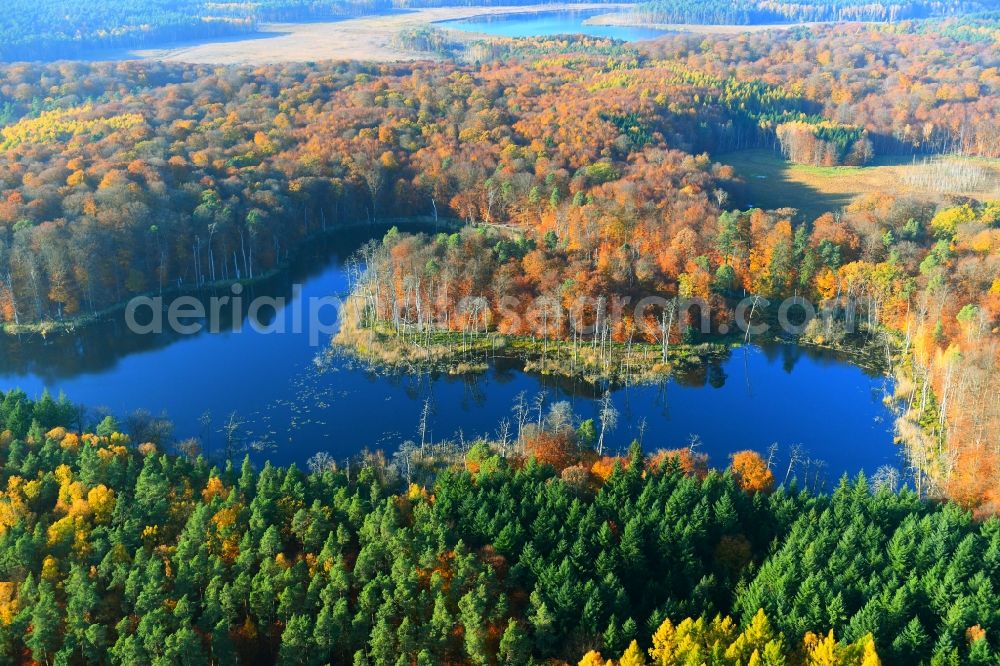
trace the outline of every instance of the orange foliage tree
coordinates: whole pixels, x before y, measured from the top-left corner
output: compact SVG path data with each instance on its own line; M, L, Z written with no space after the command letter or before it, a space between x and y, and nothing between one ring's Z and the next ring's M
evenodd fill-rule
M775 480L772 472L763 458L756 452L749 450L744 450L732 454L730 468L742 489L750 493L763 492L769 492L773 489Z

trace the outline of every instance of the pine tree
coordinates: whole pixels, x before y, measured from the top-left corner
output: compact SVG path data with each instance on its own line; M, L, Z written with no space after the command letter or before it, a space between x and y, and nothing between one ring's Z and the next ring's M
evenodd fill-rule
M986 637L975 639L970 646L968 662L973 666L985 666L988 664L995 664L1000 663L1000 652L992 651Z
M279 663L288 666L309 664L313 646L312 639L313 629L309 617L303 614L297 614L290 617L281 636L281 645L279 653Z
M603 635L603 642L606 649L610 651L618 651L628 638L623 633L616 616L612 615L608 625Z
M317 617L313 633L313 640L323 654L329 654L337 644L340 632L334 616L335 612L329 604L323 604Z
M225 621L221 621L213 627L211 638L211 655L213 663L219 666L234 666L237 662L237 655L232 641L229 634L229 625Z
M449 611L446 598L443 593L437 592L430 622L430 635L435 655L443 659L448 652L451 634L455 623L452 615Z
M466 655L471 663L482 666L488 663L489 657L486 651L486 644L483 635L484 631L485 599L486 593L484 587L478 587L463 596L459 601L460 618L464 631Z
M44 664L50 664L60 642L60 623L61 617L59 608L56 602L54 591L48 582L42 581L38 586L38 595L31 612L31 632L25 641L35 660Z
M174 664L181 666L208 666L209 662L207 657L203 652L201 639L190 626L182 626L166 639L163 655L165 663Z
M87 632L91 625L92 613L99 603L95 585L90 582L82 567L77 564L73 564L63 590L66 595L66 642L86 655L90 653L87 636Z
M526 663L530 650L530 643L528 637L517 621L511 618L500 640L497 658L498 666L517 666Z
M416 631L414 626L410 621L409 617L404 617L397 628L397 642L399 654L397 662L402 661L408 666L411 664L416 651L417 646Z
M372 666L394 666L397 650L395 633L389 622L388 613L384 609L379 611L378 616L372 629L369 642L370 651L369 655Z
M34 403L34 418L46 431L60 425L60 411L56 403L51 396L47 389L44 389L41 398Z
M550 654L555 647L558 628L555 617L536 589L530 596L530 607L528 619L534 631L535 645L542 654Z
M918 618L914 616L900 635L892 642L892 650L894 657L904 663L918 663L925 653L929 643L929 638Z
M99 437L110 438L113 434L121 431L120 426L116 419L112 416L108 414L96 427L95 432Z

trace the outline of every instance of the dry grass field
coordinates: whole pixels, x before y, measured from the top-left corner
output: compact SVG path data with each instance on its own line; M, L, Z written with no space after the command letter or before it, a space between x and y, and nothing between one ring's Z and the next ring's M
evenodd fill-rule
M714 156L715 161L732 166L744 182L743 191L734 203L738 205L767 208L796 207L803 218L813 219L825 212L839 210L858 195L875 191L907 192L939 200L949 195L963 195L984 198L1000 197L1000 160L951 156L928 161L905 158L884 158L867 167L815 167L790 163L774 152L766 150L747 150Z
M179 45L162 48L133 50L117 54L120 59L144 59L211 64L260 64L330 60L396 61L434 59L433 54L403 50L393 45L393 39L401 30L418 27L441 21L493 14L506 14L539 11L540 6L511 6L507 7L455 7L423 9L330 22L264 24L259 34L239 38ZM608 8L607 4L544 5L545 10ZM471 33L451 31L456 40L471 40L479 37Z

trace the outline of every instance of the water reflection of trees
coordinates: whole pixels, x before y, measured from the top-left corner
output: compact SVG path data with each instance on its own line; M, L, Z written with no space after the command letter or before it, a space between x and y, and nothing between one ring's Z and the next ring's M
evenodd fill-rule
M466 375L461 378L463 386L462 407L467 410L472 407L481 407L485 405L487 400L486 390L487 378L486 374L472 374Z
M71 333L50 335L26 334L18 336L0 336L0 373L19 375L35 374L48 385L84 374L99 374L111 370L123 359L134 354L156 352L182 340L211 334L205 326L199 333L185 335L167 329L157 334L135 334L127 328L124 309L113 312L101 321L81 327ZM248 327L248 302L259 296L280 299L290 305L293 294L293 285L306 283L316 279L332 267L336 269L368 238L368 234L346 232L311 245L309 253L300 255L284 273L246 286L242 296L241 312L234 313L232 298L219 309L222 334L235 329ZM233 296L228 288L212 288L184 294L200 300L208 313L212 297ZM265 329L275 322L277 314L272 307L261 308L255 323Z
M705 364L698 364L683 371L674 374L673 378L679 386L693 388L699 388L706 385L708 378L708 366Z
M723 387L728 377L722 365L720 364L712 364L708 370L708 384L712 387L718 389Z

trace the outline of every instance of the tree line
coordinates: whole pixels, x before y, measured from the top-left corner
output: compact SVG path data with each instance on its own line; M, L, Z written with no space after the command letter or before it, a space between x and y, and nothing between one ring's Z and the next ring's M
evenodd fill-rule
M651 23L749 25L796 22L864 21L873 22L889 22L978 12L987 9L987 3L977 1L953 0L944 3L927 0L913 0L869 2L865 0L799 0L795 2L783 2L772 0L713 0L706 2L695 0L649 0L632 11L643 20Z
M853 166L862 166L873 158L873 147L865 131L856 127L826 122L810 124L799 121L795 121L777 125L776 131L783 155L792 162L822 166L848 165Z
M326 20L372 14L391 9L390 0L261 0L251 3L220 3L199 0L11 0L0 7L0 61L55 60L85 57L115 49L127 49L156 46L168 43L251 34L264 22L281 21Z

